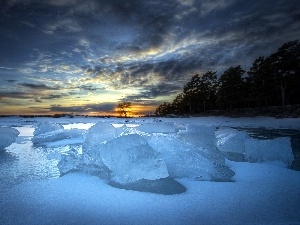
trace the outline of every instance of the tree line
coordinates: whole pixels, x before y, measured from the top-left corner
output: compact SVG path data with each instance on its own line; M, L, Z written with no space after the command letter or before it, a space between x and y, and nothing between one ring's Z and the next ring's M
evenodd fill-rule
M287 104L300 104L300 40L295 40L283 44L276 52L266 57L261 56L255 59L250 69L246 72L240 65L228 68L218 79L217 71L209 71L202 75L198 74L194 75L188 83L184 85L182 92L176 96L172 102L165 102L157 107L155 114L161 116L169 114L195 114L215 109L231 111L235 108L250 108L276 106L281 106L283 110Z

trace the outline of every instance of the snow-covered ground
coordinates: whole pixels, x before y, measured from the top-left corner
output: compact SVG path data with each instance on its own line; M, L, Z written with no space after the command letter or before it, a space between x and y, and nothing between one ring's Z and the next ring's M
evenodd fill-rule
M249 136L247 132L236 128L294 129L297 133L300 129L300 119L276 119L267 117L247 118L208 117L190 118L133 118L128 120L117 118L32 118L7 117L0 119L1 135L5 144L0 152L0 224L271 224L300 224L300 171L288 169L294 159L290 137L259 140ZM138 191L130 185L128 190L113 187L112 182L122 186L148 179L156 186L156 181L167 177L184 187L186 191L165 195L163 190L152 193L143 191L144 186ZM172 184L168 182L159 187L169 189ZM103 176L102 171L109 173L107 177ZM14 142L7 148L8 142Z

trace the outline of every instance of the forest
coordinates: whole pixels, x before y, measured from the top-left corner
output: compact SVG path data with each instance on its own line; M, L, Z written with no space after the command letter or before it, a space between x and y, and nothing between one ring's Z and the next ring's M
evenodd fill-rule
M256 108L262 107L267 109L272 106L279 106L282 111L289 105L293 105L300 104L300 40L295 40L283 44L276 52L266 57L262 56L255 59L251 67L247 72L239 65L230 67L219 76L216 71L209 71L203 74L195 74L188 83L185 84L181 93L177 95L172 102L165 102L156 108L155 114L159 116L164 116L169 114L182 115L187 114L192 115L214 110L229 112L235 109Z

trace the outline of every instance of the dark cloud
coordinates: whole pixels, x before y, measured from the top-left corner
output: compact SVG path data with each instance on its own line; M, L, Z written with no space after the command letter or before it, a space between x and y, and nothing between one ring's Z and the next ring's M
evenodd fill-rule
M10 83L14 83L18 81L19 80L8 79L4 81L6 81L6 82Z
M182 90L182 86L178 84L174 83L163 83L161 84L150 86L146 88L140 93L136 95L131 95L127 96L124 100L128 101L132 101L137 103L142 102L148 104L147 101L153 102L153 99L160 96L169 96L177 93Z
M185 58L173 59L162 61L154 62L151 60L144 62L124 64L119 65L112 69L99 66L92 68L87 69L87 73L96 78L100 78L104 80L111 80L112 85L117 87L130 88L143 88L141 87L147 88L152 85L153 82L157 81L157 82L161 81L167 84L172 84L174 83L176 87L184 82L194 73L198 71L203 69L203 63L204 59L200 57L195 59L194 55ZM120 79L113 79L117 77Z
M60 111L58 112L75 113L80 113L97 112L101 113L105 112L109 112L113 113L116 106L116 103L112 103L108 102L106 103L93 104L89 104L78 106L68 106L68 107L60 105L53 105L50 107L50 111L55 112Z
M31 99L32 97L32 95L28 93L24 92L3 92L5 93L0 93L0 99L8 98L15 99Z
M81 103L90 98L85 94L99 94L99 100L105 91L112 91L115 101L125 98L144 104L152 103L180 92L184 84L189 81L192 75L212 70L217 71L218 75L231 66L241 65L244 70L248 70L256 57L268 55L276 51L283 43L300 37L300 27L299 23L300 13L297 0L268 0L264 1L220 0L167 0L163 1L117 0L6 0L0 2L0 75L6 86L1 87L0 99L29 99L36 102L44 101L49 102L54 99L67 100L71 94ZM111 105L97 109L97 103L80 107L76 106L73 110L85 112L92 110L101 111L101 108L111 110ZM52 106L57 110L72 110L61 106ZM124 94L123 89L132 90ZM11 92L19 89L21 92Z
M116 46L115 50L118 51L122 51L129 52L138 53L142 51L142 48L141 47L137 45L131 44L121 43L123 44L121 44L117 46ZM106 62L104 60L106 59L101 59L102 62Z
M41 99L45 99L49 100L54 99L58 99L63 98L69 96L69 94L52 94L45 96L41 97Z
M78 88L85 91L89 91L93 92L94 91L101 90L102 89L103 91L103 88L99 88L94 86L94 85L87 84L85 85L78 86Z
M57 87L51 87L44 84L40 84L24 83L20 83L19 85L23 87L24 87L37 90L59 90L59 88Z
M38 103L39 103L43 102L40 97L35 97L34 101Z

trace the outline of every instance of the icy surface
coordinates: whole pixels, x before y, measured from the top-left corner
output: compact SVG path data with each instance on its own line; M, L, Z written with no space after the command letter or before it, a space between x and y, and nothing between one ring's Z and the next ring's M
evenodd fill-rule
M290 224L297 225L300 221L299 197L300 183L300 173L275 166L249 163L231 163L230 165L236 173L234 182L201 182L190 180L179 180L189 190L181 195L166 196L148 193L118 189L108 186L106 182L96 177L82 174L70 174L57 179L44 180L22 184L5 193L0 193L0 206L2 210L0 216L1 224L12 224L16 225L31 224L71 224L75 225L86 224L94 225L101 224L118 225L116 224L147 225L165 224L186 225L212 224L216 225L231 224L235 225L244 224L248 225L259 224L275 225Z
M110 171L103 166L103 164L100 168L95 161L91 161L90 158L83 154L78 154L78 150L72 149L71 150L62 155L60 160L57 166L59 170L61 176L62 176L68 173L77 172L87 173L88 174L97 176L103 179L109 179L110 177Z
M290 138L288 137L281 137L279 138L267 140L248 139L245 140L245 159L250 162L266 162L279 161L283 162L287 165L285 166L290 166L294 158L291 146Z
M212 162L220 165L224 165L225 161L224 157L216 146L217 142L215 134L215 127L213 126L208 126L189 124L186 126L186 130L181 130L177 135L177 137L185 143L191 144L197 147L198 147L201 152L201 154Z
M151 133L175 133L176 131L175 126L173 122L151 122L153 123L148 123L142 124L136 128L138 130L142 132Z
M43 121L45 122L38 123L33 134L35 136L36 136L50 132L61 130L63 130L64 129L62 125L54 123Z
M97 153L98 145L109 140L117 137L118 136L118 132L116 128L110 123L104 122L97 122L96 124L89 129L84 143L83 146L83 152L91 156L92 157L98 157L98 155L93 155Z
M83 157L81 157L78 155L76 150L72 149L71 150L67 152L63 155L62 154L61 159L57 165L61 175L64 175L70 172L77 172L81 169L80 165L84 163L83 161Z
M153 133L146 139L133 132L149 132L155 128L146 126L147 129L142 129L134 128L129 130L123 126L116 128L109 123L98 122L97 124L90 128L86 139L83 145L83 156L87 167L95 167L105 171L108 168L111 173L111 179L120 183L128 183L143 179L153 180L167 177L170 173L171 178L191 178L201 180L229 180L234 174L225 164L225 158L217 148L216 145L215 128L210 126L202 126L188 125L186 131L182 131L177 135L173 136L169 134L167 136ZM69 170L76 170L84 164L71 166L72 163L79 164L79 159L74 156L69 156L62 159L64 163L60 163L59 167L63 175ZM174 124L155 123L152 124L163 124L156 131L162 133L171 131L169 128L175 129ZM157 156L159 152L162 156ZM66 164L66 168L62 167ZM67 162L69 158L70 162Z
M17 129L6 127L0 127L0 151L2 151L7 147L11 145L11 144L15 142L19 134L19 131Z
M216 131L217 142L217 146L224 154L228 159L236 161L261 162L280 162L284 163L286 167L289 167L294 159L292 150L291 146L291 142L289 137L282 137L273 139L261 140L250 137L245 131L239 131L235 129L231 128L223 128Z
M139 135L135 134L131 134L122 136L101 142L102 135L99 139L90 132L87 138L88 144L85 141L82 155L70 152L66 155L64 155L58 165L60 171L62 175L71 172L77 171L86 172L99 175L103 177L109 178L116 182L124 184L127 183L135 182L142 179L153 180L168 177L167 167L159 154L150 147L145 139ZM89 139L90 135L94 138L101 141L96 144L91 144L91 139ZM115 130L114 127L107 126L106 128Z
M15 142L0 153L0 224L12 224L16 225L31 224L110 224L142 224L146 225L163 224L185 225L212 224L216 225L227 224L252 224L280 225L287 224L300 224L300 173L283 167L272 160L280 159L284 161L289 154L291 142L286 138L262 140L246 137L236 130L229 128L235 126L250 127L287 128L300 129L299 119L249 118L206 117L196 118L160 118L164 122L174 122L177 131L179 126L185 133L189 124L204 126L221 127L216 133L217 146L223 153L226 151L239 154L241 150L235 146L242 146L243 151L261 156L255 159L260 163L236 162L225 160L225 165L236 174L230 178L233 182L223 182L197 181L198 172L194 173L193 179L181 178L175 180L186 188L186 192L169 196L144 192L144 189L131 188L130 185L108 186L108 180L98 179L102 176L89 176L99 173L99 168L88 154L81 154L82 144L53 147L32 145L31 137L33 132L32 127L38 123L45 121L59 123L64 125L69 123L90 123L94 124L99 121L109 124L113 123L123 125L126 119L116 118L109 119L80 117L51 119L47 118L0 118L0 125L8 127L18 127L20 134ZM181 138L175 133L148 133L143 136L154 150L160 149L162 157L166 151L167 156L164 160L168 170L180 173L199 171L210 180L212 174L219 174L214 170L219 167L214 164L214 158L208 159L201 152L204 148L194 142L196 135L190 140ZM102 138L101 144L105 144L120 136L134 132L134 127L125 126L121 129L111 130L115 135L111 138ZM66 153L58 165L71 171L80 171L89 174L69 173L60 178L57 166L61 153ZM135 119L137 125L154 122L153 118ZM210 171L202 171L196 166L201 164ZM165 189L167 182L162 185L155 187ZM217 135L223 129L223 137ZM157 143L153 145L152 141L157 139ZM225 141L220 148L221 139ZM227 135L224 129L229 129ZM180 156L176 156L181 149ZM177 163L181 167L174 167ZM270 154L272 162L264 160L270 160ZM231 137L233 133L237 135ZM117 189L124 188L129 190Z
M189 124L186 126L186 130L181 130L178 135L185 142L193 144L199 147L206 148L211 148L216 146L216 144L215 127L213 126L195 125L193 124Z
M144 138L136 134L132 134L130 135L126 135L113 139L109 141L104 144L99 145L99 149L101 157L103 162L112 172L112 178L115 182L122 183L129 183L137 181L143 179L154 180L167 177L168 173L166 166L160 155L152 149Z
M83 130L80 130L76 128L68 130L60 129L56 130L47 132L45 133L41 133L37 135L35 135L32 139L33 144L39 145L43 144L47 144L51 142L55 142L66 139L80 139L76 141L79 142L83 142ZM67 143L61 142L61 144L65 144Z
M85 162L88 164L99 167L101 170L105 166L102 161L99 149L99 145L109 140L117 137L118 132L116 128L110 123L106 122L97 122L96 124L89 129L85 140L82 149L84 156L90 160Z
M245 153L245 139L250 138L249 136L246 132L237 130L232 128L221 128L215 132L216 134L217 142L217 146L221 151L225 152L229 152L243 154Z
M218 149L229 159L235 161L244 161L245 159L245 140L249 138L250 138L248 134L246 132L237 130L232 128L221 128L216 131L217 145Z
M82 143L83 141L83 135L84 131L80 129L75 128L66 130L64 128L62 125L48 122L42 122L37 124L33 133L32 143L36 145L47 145L50 143L50 146L59 145L63 145L73 143ZM72 140L69 142L58 142L58 141L65 140L65 139ZM59 143L53 144L55 145L51 144L51 142L57 142ZM76 139L76 141L73 140Z
M163 155L163 158L167 165L168 170L171 177L176 178L192 178L198 180L229 180L230 177L235 174L224 164L220 164L220 162L215 160L211 157L207 158L209 155L204 151L200 148L183 142L175 137L169 136L153 135L149 141L150 146Z

